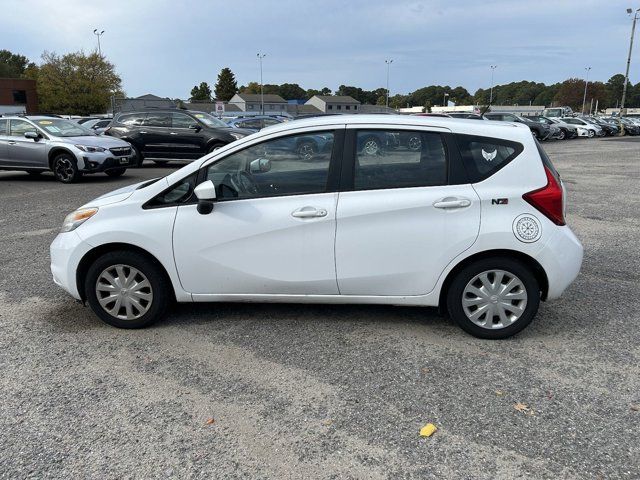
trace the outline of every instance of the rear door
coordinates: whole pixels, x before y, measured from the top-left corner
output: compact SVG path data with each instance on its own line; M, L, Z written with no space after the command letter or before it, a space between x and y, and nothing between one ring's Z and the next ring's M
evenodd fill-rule
M174 156L176 152L174 147L171 142L170 136L171 130L171 113L161 112L149 112L146 117L142 125L139 129L143 143L143 153L152 158L155 156L166 157L170 157Z
M23 136L27 132L33 132L40 133L36 127L28 121L20 119L11 119L9 122L9 138L7 143L8 147L7 155L8 157L8 164L33 168L48 168L47 153L47 142L43 137L37 141Z
M336 265L338 286L341 295L413 296L429 293L434 288L441 273L452 260L475 242L480 227L480 207L479 198L470 184L465 182L459 157L447 130L388 127L357 128L350 126L347 131L341 193L338 200L336 238ZM365 138L386 136L419 137L419 142L406 143L376 151L356 148Z

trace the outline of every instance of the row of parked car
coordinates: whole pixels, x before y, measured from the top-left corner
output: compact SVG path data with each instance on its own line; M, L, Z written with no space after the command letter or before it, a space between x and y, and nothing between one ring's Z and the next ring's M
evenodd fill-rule
M170 109L166 110L151 109L143 111L118 113L114 118L86 118L71 120L53 116L0 116L0 170L23 170L35 175L51 170L59 181L69 183L77 181L83 174L104 173L113 177L122 175L127 168L140 166L146 158L162 166L171 160L195 160L228 144L265 128L292 119L284 117L263 115L240 116L226 121L204 112ZM424 114L433 116L502 121L526 124L537 139L541 140L616 135L619 131L617 118L588 116L555 118L543 116L522 117L510 113L490 112L482 116L464 113L440 114ZM356 149L364 155L375 156L396 149L421 150L423 146L419 137L400 132L393 134L372 132L368 135L359 137ZM320 135L297 136L293 147L301 159L309 161L324 151L327 141ZM640 119L622 118L626 134L640 135Z

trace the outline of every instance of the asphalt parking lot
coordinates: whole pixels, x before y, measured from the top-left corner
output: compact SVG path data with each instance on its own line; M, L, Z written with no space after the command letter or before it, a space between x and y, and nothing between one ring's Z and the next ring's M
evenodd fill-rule
M532 326L511 340L491 342L475 339L432 310L393 307L232 304L183 305L175 308L169 319L147 330L125 331L109 327L51 283L48 249L66 214L92 198L123 185L168 173L150 164L115 180L99 174L74 185L60 185L48 174L35 178L23 173L0 172L0 452L0 478L50 477L161 478L640 478L640 254L640 139L612 139L549 142L544 145L569 188L568 222L586 247L582 274L560 300L542 306ZM419 438L418 431L429 421L439 428L431 438Z

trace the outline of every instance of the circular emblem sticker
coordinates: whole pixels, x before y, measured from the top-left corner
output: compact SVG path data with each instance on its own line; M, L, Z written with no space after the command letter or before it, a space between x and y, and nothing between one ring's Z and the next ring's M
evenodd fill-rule
M522 214L515 218L513 225L513 231L518 240L527 243L531 243L537 241L541 235L541 227L540 223L536 217L530 214Z

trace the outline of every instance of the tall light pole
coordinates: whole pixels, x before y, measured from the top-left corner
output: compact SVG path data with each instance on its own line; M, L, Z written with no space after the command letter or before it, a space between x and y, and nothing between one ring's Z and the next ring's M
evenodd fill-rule
M447 106L447 102L446 100L448 96L449 98L449 93L444 93L443 96L443 107L446 107Z
M389 79L390 65L393 61L393 59L385 59L385 62L387 66L386 88L386 106L388 109L389 105L389 93L390 95L389 86Z
M490 95L490 99L489 103L491 106L493 98L494 78L494 71L496 67L497 69L497 65L492 65L490 66L491 70L491 80Z
M635 11L635 14L631 8L626 10L628 15L634 13L631 33L628 57L627 61L625 77L622 96L620 107L620 118L623 114L623 112L625 103L629 72L635 30L637 18L640 8Z
M257 58L259 59L260 69L260 80L261 102L261 114L264 115L264 103L263 82L263 74L262 61L266 54L257 53Z
M105 32L104 30L100 31L97 30L99 29L94 29L93 33L97 36L98 48L99 52L99 56L102 57L101 52L100 38Z
M584 115L585 111L584 113L585 108L587 91L589 74L591 67L585 67L586 73L585 87L584 92L582 108L582 114Z

